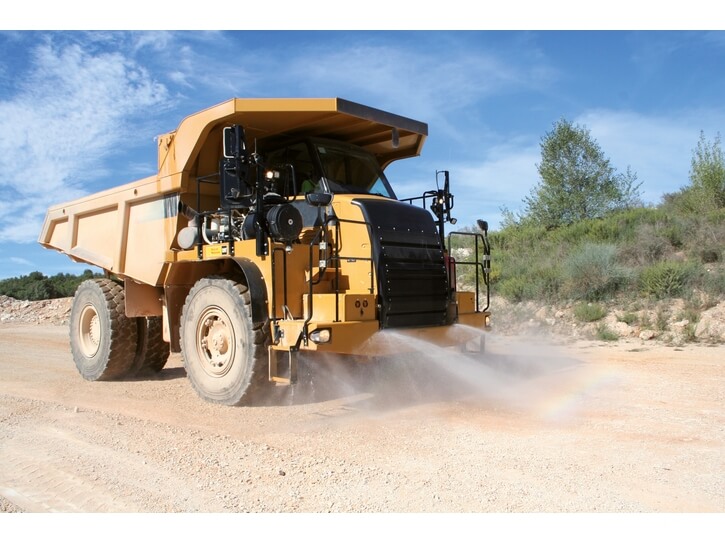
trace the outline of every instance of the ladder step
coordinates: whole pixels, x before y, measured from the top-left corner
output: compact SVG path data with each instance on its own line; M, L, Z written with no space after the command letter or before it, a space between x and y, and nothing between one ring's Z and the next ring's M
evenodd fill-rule
M269 381L282 385L294 385L297 381L297 361L296 352L293 348L288 351L277 350L269 345L268 352ZM279 357L285 353L288 355L286 363L279 365ZM286 367L285 376L281 374L280 366Z

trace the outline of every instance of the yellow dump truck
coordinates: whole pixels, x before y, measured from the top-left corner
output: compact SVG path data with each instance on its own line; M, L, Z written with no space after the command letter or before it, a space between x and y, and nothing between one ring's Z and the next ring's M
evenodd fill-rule
M443 234L453 206L447 172L436 172L436 189L405 201L398 198L383 171L392 161L419 155L427 134L427 124L338 98L320 99L232 99L185 118L174 131L158 136L158 173L149 177L48 209L38 243L66 254L72 259L102 268L107 277L82 283L75 294L70 320L70 346L78 371L87 380L122 379L143 370L161 371L171 351L181 352L187 375L198 394L206 400L229 405L248 403L267 385L295 383L299 351L308 350L371 357L390 354L403 347L375 341L378 330L403 328L436 344L483 352L483 332L489 327L488 288L490 254L485 222L479 221L480 231ZM451 240L466 236L475 250L471 260L456 263L451 256ZM458 290L455 271L463 265L475 266L475 291Z

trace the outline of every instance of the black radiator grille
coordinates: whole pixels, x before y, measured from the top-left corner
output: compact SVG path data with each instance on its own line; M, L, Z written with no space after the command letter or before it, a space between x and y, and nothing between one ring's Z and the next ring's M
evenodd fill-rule
M381 309L381 327L388 328L444 325L446 321L447 309L448 280L439 236L431 215L423 209L395 201L357 199L353 201L360 206L367 222L371 224L371 238L377 275Z

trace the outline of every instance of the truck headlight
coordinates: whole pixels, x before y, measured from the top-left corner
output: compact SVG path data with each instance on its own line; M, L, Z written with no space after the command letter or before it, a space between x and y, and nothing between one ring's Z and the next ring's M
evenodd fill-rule
M329 343L331 339L331 329L318 329L310 333L309 337L314 343L319 344Z

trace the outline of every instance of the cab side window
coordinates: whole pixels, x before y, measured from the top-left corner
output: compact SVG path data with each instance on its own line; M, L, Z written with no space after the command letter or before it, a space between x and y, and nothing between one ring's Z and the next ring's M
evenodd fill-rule
M267 162L270 167L276 167L281 169L284 173L283 180L279 189L280 194L284 196L302 195L313 190L319 180L315 172L314 164L310 156L308 146L303 142L290 145L268 154L267 158ZM295 188L293 185L289 170L281 167L288 164L293 164L295 175Z

